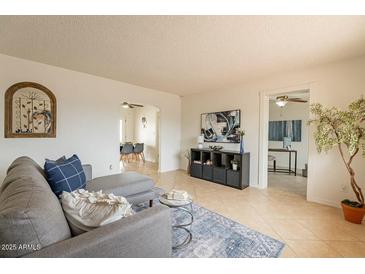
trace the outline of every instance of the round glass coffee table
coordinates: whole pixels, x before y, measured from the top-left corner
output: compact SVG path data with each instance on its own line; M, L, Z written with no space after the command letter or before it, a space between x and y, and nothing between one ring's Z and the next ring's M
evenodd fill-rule
M191 196L190 198L190 195L188 199L183 201L179 200L175 200L167 199L164 193L159 198L160 203L174 209L180 210L189 215L189 221L185 223L178 223L173 225L172 228L176 230L182 230L186 232L187 233L186 237L181 243L177 243L173 247L173 249L177 249L185 246L191 242L192 238L192 234L191 229L194 219L193 215L192 202L193 202Z

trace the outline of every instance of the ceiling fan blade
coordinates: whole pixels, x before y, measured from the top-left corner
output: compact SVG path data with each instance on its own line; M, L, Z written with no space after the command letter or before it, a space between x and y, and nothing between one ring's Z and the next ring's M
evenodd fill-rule
M303 99L297 98L289 98L288 101L293 102L305 103L309 101Z
M145 107L143 105L135 104L129 104L130 106L137 107Z

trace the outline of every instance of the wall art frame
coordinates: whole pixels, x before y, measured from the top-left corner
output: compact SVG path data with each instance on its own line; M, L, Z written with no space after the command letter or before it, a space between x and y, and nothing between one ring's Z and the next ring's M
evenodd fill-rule
M236 109L234 110L220 111L216 112L204 113L201 114L201 132L204 136L204 142L225 143L240 143L240 136L237 130L241 125L241 109Z
M56 97L49 89L42 85L34 82L19 82L9 87L5 93L5 138L56 138L57 106Z

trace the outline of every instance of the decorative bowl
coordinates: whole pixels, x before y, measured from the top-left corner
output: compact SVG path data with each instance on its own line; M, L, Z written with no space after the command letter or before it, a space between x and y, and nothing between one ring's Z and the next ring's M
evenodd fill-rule
M209 146L209 148L215 151L219 151L219 150L223 149L223 146Z

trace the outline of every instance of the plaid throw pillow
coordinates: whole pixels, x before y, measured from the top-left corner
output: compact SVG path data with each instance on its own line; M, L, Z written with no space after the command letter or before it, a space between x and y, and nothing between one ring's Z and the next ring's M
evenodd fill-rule
M86 178L82 166L81 162L77 155L73 155L72 157L63 161L53 161L46 159L45 163L44 168L48 183L53 191L57 196L61 195L63 191L71 192L77 189L85 188L86 182Z

